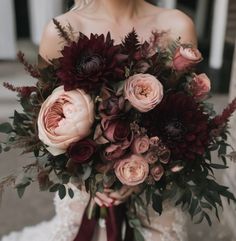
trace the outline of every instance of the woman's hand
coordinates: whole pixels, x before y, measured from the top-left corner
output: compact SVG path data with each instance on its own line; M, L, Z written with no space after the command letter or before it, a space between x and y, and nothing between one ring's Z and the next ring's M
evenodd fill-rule
M94 201L101 207L103 206L110 207L113 205L119 205L124 202L129 198L132 193L136 192L139 190L138 187L132 187L124 185L120 190L116 191L115 191L111 189L104 189L104 193L97 192Z

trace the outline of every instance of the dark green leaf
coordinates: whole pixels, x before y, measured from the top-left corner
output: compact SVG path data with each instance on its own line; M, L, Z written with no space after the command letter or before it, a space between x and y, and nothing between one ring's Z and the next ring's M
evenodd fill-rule
M212 224L211 220L209 216L206 212L205 212L204 211L204 216L206 219L210 227Z
M71 199L74 197L74 192L70 187L68 190L68 193Z
M138 228L142 226L142 225L139 219L130 219L129 222L129 226L132 228Z
M57 192L58 191L61 184L57 183L58 184L54 184L49 190L51 192Z
M196 210L198 207L198 199L196 198L192 198L191 204L190 205L189 212L191 216L192 219L194 215L196 211Z
M66 195L66 188L62 183L59 187L58 192L59 190L59 195L60 199L63 199Z
M215 169L227 169L228 167L229 166L219 164L215 164L211 163L213 164L209 164L209 166Z
M162 200L163 201L161 196L157 194L154 193L152 196L152 205L154 210L161 215L163 210L162 204Z
M21 187L17 188L17 193L20 199L21 198L22 198L24 194L26 187L24 186L25 187Z
M212 206L208 203L201 201L201 204L202 208L206 208L210 210L212 210Z
M195 224L199 224L203 221L204 215L204 213L202 212L199 217L200 218L193 223Z
M31 183L29 179L24 177L22 180L22 183L20 183L17 185L16 186L17 191L19 198L22 198L24 194L26 187L30 185L30 183Z
M1 124L0 125L0 132L3 133L7 134L12 132L13 130L13 129L10 123L3 123Z

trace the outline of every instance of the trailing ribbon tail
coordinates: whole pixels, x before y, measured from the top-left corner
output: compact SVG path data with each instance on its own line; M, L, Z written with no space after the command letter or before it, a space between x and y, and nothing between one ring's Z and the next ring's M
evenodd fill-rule
M125 203L121 205L108 208L108 214L106 218L106 223L107 241L133 241L133 231L129 226L126 217L126 210ZM95 217L91 219L88 218L87 213L87 208L84 213L81 225L78 233L74 241L92 241L93 237L98 221ZM124 222L126 222L126 229L125 236L124 240L122 238L122 227Z

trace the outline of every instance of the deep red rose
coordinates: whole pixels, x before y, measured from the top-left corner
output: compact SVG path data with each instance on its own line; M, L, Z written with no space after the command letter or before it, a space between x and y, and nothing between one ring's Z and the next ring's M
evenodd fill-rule
M78 164L82 164L90 161L90 159L96 151L96 144L94 141L87 139L88 140L84 140L71 144L68 149L67 152L69 156L74 162Z
M105 120L104 122L103 120L102 127L103 127L104 135L109 141L114 142L121 142L127 139L131 132L129 124L123 120Z

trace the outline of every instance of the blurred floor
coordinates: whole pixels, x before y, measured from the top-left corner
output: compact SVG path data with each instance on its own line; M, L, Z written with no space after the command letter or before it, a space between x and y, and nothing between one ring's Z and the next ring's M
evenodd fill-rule
M39 193L37 183L28 188L23 198L24 199L19 199L15 190L11 189L7 190L4 194L2 203L0 207L0 237L3 235L8 233L13 230L21 230L24 226L33 225L41 221L50 219L54 215L53 198L51 193ZM2 83L5 81L11 82L18 86L27 84L30 85L35 81L25 73L22 66L15 62L0 62L0 123L7 120L7 119L12 113L17 103L14 93L9 92L2 87ZM222 222L220 223L214 219L213 225L210 229L207 224L203 223L199 225L195 225L189 220L188 225L189 241L236 241L229 229L224 223L224 220L222 216ZM12 171L19 169L31 156L20 156L20 151L17 150L10 153L0 155L0 175L1 177ZM30 61L34 61L36 58L36 48L27 42L20 42L20 49L24 50ZM223 106L227 103L228 97L225 95L217 95L211 100L216 106L218 111L222 110ZM218 177L220 180L221 176Z

